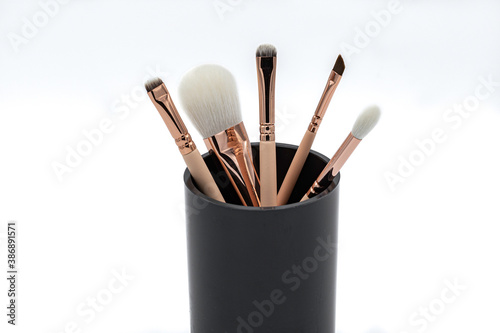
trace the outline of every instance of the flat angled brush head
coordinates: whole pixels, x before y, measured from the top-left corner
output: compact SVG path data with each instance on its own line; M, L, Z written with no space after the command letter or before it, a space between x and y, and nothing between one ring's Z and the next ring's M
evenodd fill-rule
M149 79L145 84L145 87L148 93L154 89L164 83L163 82L160 78L157 77Z
M341 55L339 55L337 59L333 68L334 71L340 75L343 75L343 73L345 69L345 64Z
M194 125L204 138L210 137L242 122L242 118L236 82L233 76L228 70L221 66L217 65L202 65L191 70L185 74L180 83L179 90L181 102L186 112Z
M263 44L259 46L256 51L256 56L259 57L276 57L277 55L277 51L276 47L270 44Z
M371 106L366 109L358 116L351 132L353 136L360 140L361 140L375 127L379 120L381 113L379 107L375 106Z

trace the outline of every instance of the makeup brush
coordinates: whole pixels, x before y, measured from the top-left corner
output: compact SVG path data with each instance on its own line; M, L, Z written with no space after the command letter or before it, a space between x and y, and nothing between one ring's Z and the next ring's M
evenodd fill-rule
M194 180L204 194L218 201L225 202L210 172L191 137L177 110L165 85L160 78L152 78L145 83L145 87L151 100L162 118L175 141Z
M267 44L263 44L258 47L256 53L256 59L259 97L260 131L260 146L259 150L260 158L260 181L261 183L260 192L261 207L277 206L277 200L276 158L275 131L275 88L277 55L277 50L273 45Z
M179 93L185 110L194 125L203 137L206 145L210 152L214 154L220 162L243 205L248 206L260 206L260 202L256 187L259 183L252 160L251 147L242 119L237 89L235 79L227 69L217 65L203 65L190 70L182 79L179 88Z
M331 72L313 117L305 134L297 150L278 193L278 205L283 205L287 203L311 148L317 132L335 91L342 77L345 67L343 58L339 55Z
M351 131L346 139L324 169L322 171L317 179L301 200L301 202L313 197L324 191L329 186L333 179L338 173L344 164L364 137L375 127L380 117L381 111L376 105L368 108L359 115Z

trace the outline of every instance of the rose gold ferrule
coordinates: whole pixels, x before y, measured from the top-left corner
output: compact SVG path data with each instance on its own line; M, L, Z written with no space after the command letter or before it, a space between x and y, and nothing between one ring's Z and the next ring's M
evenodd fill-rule
M259 99L260 129L260 141L275 141L275 88L277 57L260 57L256 57Z
M313 194L316 195L320 193L315 191L318 190L321 188L321 187L319 183L317 182L319 181L315 181L313 185L309 190L307 194L308 194L308 198L310 194Z
M342 77L342 76L337 73L333 70L332 70L329 76L328 80L315 112L309 125L308 130L313 133L316 133L327 110L328 106L339 83Z
M215 154L225 171L243 205L248 206L260 206L260 202L256 186L258 186L259 182L252 159L251 146L243 122L240 123L204 140L208 150Z
M155 106L175 141L182 155L188 154L195 150L196 146L191 137L177 110L167 89L164 83L160 85L147 93Z
M260 129L260 141L275 141L275 126L276 125L267 123L262 124L261 122Z
M312 198L325 190L329 186L333 179L338 173L349 157L359 144L361 140L354 137L351 132L339 148L335 154L325 167L309 190L306 195L308 198Z

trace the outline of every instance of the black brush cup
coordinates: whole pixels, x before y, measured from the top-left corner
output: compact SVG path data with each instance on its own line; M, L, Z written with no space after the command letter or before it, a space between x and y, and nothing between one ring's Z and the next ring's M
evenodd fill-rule
M326 192L302 203L298 202L330 159L311 150L288 205L269 208L246 207L229 203L221 203L207 197L199 191L187 171L184 176L185 184L191 324L191 333L261 333L334 333L335 319L335 302L339 184L340 175L336 176ZM282 182L298 146L277 143L277 169L278 185ZM229 183L212 156L204 155L205 160L209 166L227 202L238 202ZM253 144L254 164L258 168L258 144Z

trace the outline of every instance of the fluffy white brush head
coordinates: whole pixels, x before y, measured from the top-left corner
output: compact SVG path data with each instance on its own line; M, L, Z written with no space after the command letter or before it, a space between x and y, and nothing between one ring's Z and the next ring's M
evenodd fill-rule
M360 140L361 140L375 127L378 122L381 115L380 107L376 106L370 106L363 111L358 117L355 123L351 132L353 136Z
M179 90L180 99L184 109L193 124L204 138L210 137L242 122L242 116L237 89L236 82L232 74L222 66L209 64L196 67L185 74L180 83Z

